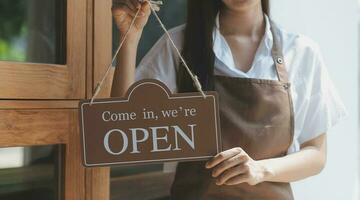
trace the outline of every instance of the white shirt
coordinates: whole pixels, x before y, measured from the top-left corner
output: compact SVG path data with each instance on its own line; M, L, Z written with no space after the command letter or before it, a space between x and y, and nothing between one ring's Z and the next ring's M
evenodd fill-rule
M292 153L299 150L301 144L314 138L326 132L348 113L347 112L330 78L320 51L318 45L310 39L305 36L288 32L280 28L278 32L283 45L283 52L292 92L292 96L294 112L295 126L293 142L287 152ZM217 16L217 22L213 32L215 60L214 73L218 75L237 77L265 79L278 80L271 52L273 39L268 17L266 17L266 30L262 40L258 48L250 70L246 73L238 69L235 65L231 50L225 39L221 34L219 30L219 21ZM136 73L136 80L140 80L146 78L158 79L167 85L172 92L177 92L175 67L179 64L179 58L167 37L164 35L152 48L139 64ZM185 25L181 25L170 30L169 32L177 47L181 50Z

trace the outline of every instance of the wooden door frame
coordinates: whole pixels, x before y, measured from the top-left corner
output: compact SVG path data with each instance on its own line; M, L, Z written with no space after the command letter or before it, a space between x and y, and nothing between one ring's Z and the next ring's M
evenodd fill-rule
M102 78L107 69L107 66L110 64L112 56L112 16L111 11L112 1L110 0L101 1L97 0L92 0L92 4L89 4L88 11L93 15L87 17L93 21L88 21L88 42L87 51L88 55L87 64L88 68L87 73L87 98L90 98L97 84ZM110 168L102 167L104 168L92 168L86 169L86 200L106 200L110 199ZM112 79L114 70L111 70L98 96L99 97L109 97L110 95Z
M108 200L110 196L110 168L97 168L85 169L82 164L80 134L78 124L78 100L82 98L90 98L95 85L102 75L111 57L111 0L100 1L96 0L78 0L74 1L67 1L68 17L67 25L68 29L67 40L67 65L33 64L0 61L0 95L10 98L0 98L0 147L34 146L39 145L65 144L65 171L64 194L65 200ZM43 85L42 89L34 94L30 92L24 83L30 84L34 78L39 81L33 86ZM99 97L108 97L110 93L110 88L112 76L110 75ZM93 28L107 20L110 29L106 31ZM8 83L12 77L6 77L5 74L14 74L17 78L22 77L23 81L15 81ZM66 72L65 66L69 66L70 71ZM60 84L53 80L61 80Z

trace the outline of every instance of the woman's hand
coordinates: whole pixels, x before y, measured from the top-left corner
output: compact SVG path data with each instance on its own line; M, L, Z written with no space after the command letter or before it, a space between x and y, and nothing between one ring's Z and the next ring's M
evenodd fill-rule
M212 176L216 178L216 185L234 185L242 183L247 183L250 185L255 185L264 181L265 181L265 177L271 172L259 162L254 160L243 150L239 147L238 147L220 153L212 159L206 163L206 168L212 169Z
M138 10L139 8L140 10L137 18L135 21L134 26L129 32L129 36L135 36L140 37L142 33L142 31L148 20L149 16L151 13L150 5L149 5L148 1L143 1L142 3L137 0L113 0L113 2L112 13L117 27L122 35L126 33L129 28L130 25Z
M136 58L138 46L142 33L143 29L147 22L150 14L151 13L151 9L148 1L144 1L140 2L137 0L113 0L112 14L122 39L119 41L124 41L123 45L120 49L118 54L111 92L111 97L121 97L125 95L129 87L134 83L135 79ZM134 26L130 29L129 29L132 22L135 16L138 11L139 11L138 15L134 22ZM124 38L126 33L128 33L126 40Z

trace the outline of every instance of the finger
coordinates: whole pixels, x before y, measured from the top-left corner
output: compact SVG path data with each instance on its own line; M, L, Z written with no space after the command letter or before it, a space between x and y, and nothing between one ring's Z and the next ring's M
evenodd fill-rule
M247 174L242 174L237 176L236 176L232 178L231 178L225 182L225 185L235 185L247 182L249 179L249 175Z
M125 4L120 4L120 3L118 4L113 6L112 9L113 15L114 17L119 16L124 16L122 15L127 14L133 17L136 15L136 11L134 11L131 9Z
M136 9L140 9L141 7L141 2L140 4L139 0L130 0L130 2L134 7Z
M221 174L225 171L237 165L247 162L249 159L247 155L243 153L240 153L229 159L224 161L215 167L212 173L212 176L215 177L219 176Z
M219 164L220 163L242 152L243 150L240 148L234 148L222 152L218 154L212 159L206 163L206 168L212 168Z
M130 0L113 0L113 5L125 5L129 7L129 8L133 10L137 10L136 8Z
M136 10L138 9L136 7L131 0L125 0L124 3L131 9L135 11Z
M151 14L151 12L150 5L148 1L144 1L141 5L141 12L144 13L145 16L147 16Z
M143 7L141 3L137 0L127 0L127 4L126 4L129 8L133 10L135 14L131 16L135 17L133 16L135 16L137 12L139 12L138 15L138 17L142 17L145 16L145 12L144 12L142 7Z
M246 174L249 172L249 167L246 165L238 165L232 168L227 170L217 178L216 183L217 185L221 185L228 181L230 179L234 177L239 175Z

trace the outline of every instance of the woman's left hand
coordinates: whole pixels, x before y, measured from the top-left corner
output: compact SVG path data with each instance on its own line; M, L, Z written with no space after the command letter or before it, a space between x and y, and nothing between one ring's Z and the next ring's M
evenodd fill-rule
M212 169L212 176L216 178L216 185L234 185L242 183L247 183L250 185L255 185L264 181L266 174L269 173L265 166L258 161L253 160L244 150L239 147L231 149L222 152L217 155L212 159L206 163L206 168Z

